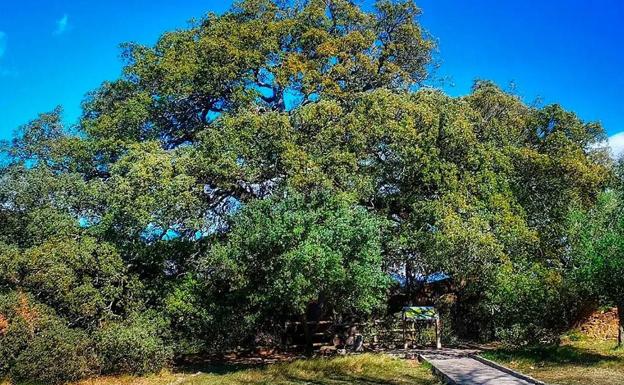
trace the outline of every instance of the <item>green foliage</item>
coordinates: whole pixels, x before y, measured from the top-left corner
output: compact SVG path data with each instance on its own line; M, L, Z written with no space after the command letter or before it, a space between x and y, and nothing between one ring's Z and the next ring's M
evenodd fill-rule
M171 357L171 348L167 346L163 336L168 330L168 325L161 319L144 315L142 316L134 316L124 322L111 322L104 325L94 336L100 360L102 364L101 369L103 373L124 373L141 374L158 371L166 365Z
M484 304L491 309L492 317L492 322L495 327L496 338L515 346L545 342L550 342L557 339L560 333L568 324L565 311L564 281L560 272L554 269L549 269L538 263L520 262L514 265L509 263L501 267L497 275L495 284L488 288L488 301Z
M91 327L112 316L117 311L124 311L133 305L130 300L127 286L132 277L128 276L123 261L113 246L90 237L86 236L81 238L63 238L46 241L39 245L21 250L8 246L0 247L0 289L21 290L33 294L60 313L74 324Z
M303 317L310 305L317 304L325 315L335 317L366 316L383 306L389 279L382 268L381 235L385 222L345 197L319 192L306 196L290 190L277 196L251 202L234 215L230 224L231 230L225 240L214 245L201 262L202 268L196 279L177 288L175 294L167 298L168 310L173 311L189 325L197 328L200 315L208 345L213 349L222 348L223 344L239 343L254 336L260 331L274 332L273 326L293 317ZM202 306L198 298L210 299ZM221 325L229 325L225 331ZM202 308L209 311L197 312Z
M600 199L598 207L588 213L611 179L611 164L599 144L606 137L599 124L585 122L556 104L537 108L485 81L478 81L469 95L454 98L422 85L432 61L433 42L417 21L420 11L411 0L378 1L369 13L347 0L292 2L244 0L222 15L208 14L185 29L164 33L154 46L124 44L122 78L104 84L86 97L80 122L72 131L63 126L59 108L20 128L15 139L0 146L10 162L0 170L0 298L27 297L52 326L32 329L15 307L0 304L0 370L7 374L19 363L18 376L44 379L43 366L28 366L23 354L33 360L52 346L38 336L45 331L52 342L64 330L70 335L76 350L63 343L59 354L77 357L75 367L56 366L48 378L84 375L91 345L104 372L145 372L159 369L174 354L226 349L250 343L259 332L278 333L282 321L304 316L313 303L329 318L367 317L384 308L391 273L406 283L396 288L407 302L415 298L425 276L441 272L449 275L448 329L463 337L504 337L523 342L548 335L571 319L569 308L590 294L622 298L624 287L615 286L622 275L621 242L619 205ZM578 222L589 226L570 225L569 207L578 208Z
M186 172L185 165L188 161L183 154L177 156L164 150L155 142L144 142L131 145L126 153L110 167L110 177L102 187L104 204L107 209L93 230L105 232L106 236L118 243L138 238L148 226L164 229L174 228L181 233L199 228L198 219L201 215L198 193L199 186L195 178ZM172 202L172 204L162 204L166 202Z
M0 295L0 342L0 375L7 375L9 371L14 365L16 360L20 354L29 344L34 337L36 331L44 328L54 321L54 316L52 310L42 304L34 302L26 295L22 293L11 292L9 293Z
M573 259L575 266L574 276L590 295L601 297L613 304L621 304L624 294L624 216L621 190L610 190L601 195L596 206L590 212L576 211L571 214L572 228L571 232L574 240Z
M42 384L58 384L82 378L93 373L95 355L90 341L83 331L69 328L61 324L55 324L43 330L35 336L25 349L20 353L10 371L11 378L18 382L27 380Z
M581 292L587 297L596 299L604 304L616 305L618 309L619 321L618 346L622 346L624 338L624 208L621 172L624 167L624 163L620 160L615 172L616 178L615 187L601 194L596 205L589 211L573 210L570 216L571 227L570 236L572 240L571 264L573 268L570 274L570 281L579 287Z
M5 295L0 295L0 375L7 375L17 381L28 380L44 384L62 383L69 380L81 378L92 373L97 366L97 360L90 340L84 331L67 327L65 321L50 308L38 302L32 297L20 292L11 292Z
M236 215L227 241L213 249L211 257L226 268L225 273L235 292L243 294L245 298L240 302L241 310L247 305L262 311L262 316L294 314L303 314L310 303L320 301L330 309L340 314L369 314L379 306L384 298L387 279L382 270L381 241L382 221L344 198L318 193L308 197L288 191L285 198L274 198L255 201L244 207L240 214Z

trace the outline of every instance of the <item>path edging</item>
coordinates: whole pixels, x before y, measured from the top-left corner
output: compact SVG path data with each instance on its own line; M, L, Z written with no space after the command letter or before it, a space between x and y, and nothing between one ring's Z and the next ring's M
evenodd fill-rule
M430 366L433 373L435 375L441 378L444 383L451 385L459 385L458 383L451 378L446 374L440 370L434 365L425 357L422 354L418 353L417 357L420 362L424 361L425 362Z
M507 367L485 358L477 354L469 354L468 356L486 365L493 367L506 373L519 378L536 385L548 385L541 381L534 378L511 369Z

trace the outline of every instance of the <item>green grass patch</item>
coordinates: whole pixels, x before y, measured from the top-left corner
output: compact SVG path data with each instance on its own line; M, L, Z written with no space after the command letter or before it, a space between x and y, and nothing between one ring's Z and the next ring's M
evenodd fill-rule
M595 340L575 337L565 339L560 346L538 346L519 349L498 349L486 352L482 356L505 365L548 383L566 385L590 384L595 385L619 385L624 384L624 349L615 349L615 341Z
M220 366L210 367L211 373L193 374L194 370L174 372L164 372L160 374L139 377L125 376L100 377L77 382L69 385L230 385L435 385L440 384L432 374L430 368L415 361L410 361L379 354L365 354L361 355L332 358L319 358L280 363L255 368L241 369L235 366ZM10 385L9 383L0 381L0 385Z
M329 359L321 359L300 360L289 363L270 365L260 369L245 370L221 375L209 374L194 377L182 383L186 385L326 385L402 385L411 384L415 385L438 384L437 380L432 376L430 369L421 365L416 362L398 359L383 355L364 354L364 355L342 357Z

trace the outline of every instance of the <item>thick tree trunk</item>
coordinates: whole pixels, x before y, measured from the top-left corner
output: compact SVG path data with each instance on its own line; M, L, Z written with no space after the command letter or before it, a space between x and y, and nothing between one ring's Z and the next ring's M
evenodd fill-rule
M624 336L624 302L622 302L617 305L618 319L618 343L617 347L622 347Z

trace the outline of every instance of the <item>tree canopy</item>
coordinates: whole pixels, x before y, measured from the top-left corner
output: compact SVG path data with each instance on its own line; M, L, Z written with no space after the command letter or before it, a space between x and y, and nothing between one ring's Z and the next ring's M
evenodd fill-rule
M278 322L304 316L310 303L321 304L326 316L364 318L385 313L388 294L399 289L410 299L426 276L442 273L452 278L454 300L449 313L450 327L460 335L476 338L501 338L514 333L522 341L571 321L565 282L570 265L569 209L589 210L612 179L612 165L602 144L606 136L599 124L583 121L559 105L535 106L487 81L478 81L468 96L451 97L427 85L436 43L418 23L419 9L411 0L378 1L370 12L346 0L290 2L244 0L222 15L208 14L185 29L164 33L154 46L123 45L124 75L93 90L84 100L82 117L76 127L63 127L60 108L42 115L19 129L13 140L2 145L10 160L0 171L0 374L50 381L100 372L155 370L173 355L210 350L222 350L252 341L258 330L274 332ZM75 343L62 347L85 362L50 375L45 369L61 358L45 354L50 344L37 338L70 331ZM519 336L514 328L523 323L533 323ZM26 361L41 356L40 367Z

